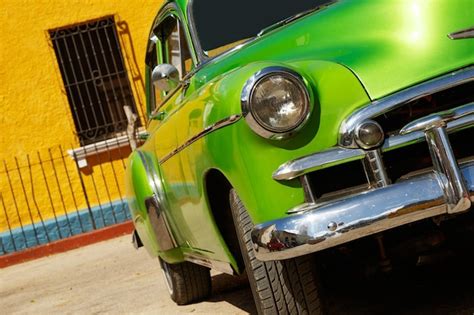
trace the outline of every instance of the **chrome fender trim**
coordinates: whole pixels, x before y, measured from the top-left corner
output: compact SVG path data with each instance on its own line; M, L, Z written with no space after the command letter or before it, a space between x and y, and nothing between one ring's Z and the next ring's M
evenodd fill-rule
M449 209L443 188L443 180L434 170L423 174L406 177L398 182L388 186L367 191L321 205L314 204L306 208L304 212L254 226L252 237L257 258L264 261L287 259L322 250L402 225L427 218L449 213ZM474 160L460 164L460 169L472 202L474 202Z
M165 163L169 159L183 150L195 142L209 134L217 130L232 124L236 123L242 116L241 114L236 114L225 118L213 124L206 127L202 131L188 139L187 141L171 152L161 159L159 163Z

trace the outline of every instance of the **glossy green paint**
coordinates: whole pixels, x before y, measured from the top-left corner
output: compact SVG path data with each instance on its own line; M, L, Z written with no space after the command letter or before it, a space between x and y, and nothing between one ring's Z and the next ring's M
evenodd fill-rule
M160 160L173 150L212 124L235 113L240 113L240 90L232 87L242 86L253 73L268 66L283 65L301 73L306 80L313 103L313 113L305 127L294 138L283 141L272 141L261 138L252 132L243 119L234 124L214 132L189 146L163 163L161 167L170 206L173 225L177 227L176 236L181 247L193 251L203 257L221 261L231 261L232 265L236 266L217 229L208 207L208 199L213 197L206 194L204 175L211 169L217 169L225 175L238 192L256 223L280 217L289 209L303 202L303 194L298 182L280 183L273 180L270 175L279 165L290 159L317 151L334 145L337 137L338 124L333 123L334 119L341 120L356 108L370 101L359 82L347 68L337 64L319 61L299 61L291 64L273 63L256 63L219 77L198 89L191 86L185 91L180 91L173 96L173 101L161 108L170 113L162 122L152 121L149 128L151 136L142 150L152 153ZM341 93L339 88L343 88L350 93ZM322 120L322 116L334 118Z
M160 255L169 262L182 261L185 254L192 254L206 259L228 262L237 270L237 265L221 236L209 208L209 197L206 192L205 177L209 170L219 170L237 191L255 224L285 216L287 210L303 202L303 193L298 180L283 183L274 181L271 176L277 167L286 161L335 146L340 123L352 112L376 99L427 79L474 63L474 40L454 41L448 39L447 34L474 24L472 1L401 1L343 1L249 42L244 46L201 64L185 88L181 88L159 109L166 113L162 121L152 120L148 127L150 136L145 145L139 149L154 158L154 167L159 168L170 207L171 224L180 248L172 253L160 252L143 208L143 199L151 193L146 183L143 167L139 166L140 161L132 154L127 177L128 186L127 193L138 232L151 255ZM242 88L248 78L258 71L268 66L282 66L295 70L303 76L309 90L313 106L311 116L304 128L291 139L280 141L264 139L252 132L243 118L233 124L213 132L187 146L187 141L215 123L232 115L241 113L240 98ZM147 101L152 99L150 84L147 79ZM171 151L182 147L182 151L170 157ZM186 8L185 0L177 2L179 8Z
M298 182L282 184L273 180L271 175L283 162L333 146L336 142L339 122L356 108L370 101L363 88L349 70L337 64L318 61L301 61L290 64L261 63L253 64L226 75L213 85L213 92L205 93L213 96L204 100L189 98L182 115L197 110L206 113L205 120L193 130L188 128L188 134L182 138L188 138L212 123L232 114L240 112L240 90L232 87L243 85L248 77L260 69L273 65L283 65L302 74L307 82L313 104L313 110L309 120L303 129L293 138L281 141L263 139L252 131L243 119L235 124L210 134L201 143L192 145L182 154L189 154L188 160L199 167L197 174L202 174L206 169L216 168L223 172L237 190L253 219L257 223L283 216L287 210L303 202L303 195ZM198 175L191 182L199 181ZM341 93L341 87L349 93ZM194 146L201 146L197 151ZM228 101L222 102L221 97Z
M170 263L175 262L183 261L183 257L182 252L179 248L167 251L162 251L159 246L145 206L145 200L153 195L152 185L150 182L149 174L143 161L139 154L135 151L130 156L128 160L125 178L125 190L129 207L133 222L143 244L151 256L155 256L160 255ZM159 174L159 167L155 157L144 150L143 152L148 163L148 167L153 167L155 171Z
M249 42L240 49L210 61L206 71L202 72L203 82L212 77L251 62L266 60L288 61L293 60L325 60L343 64L354 72L361 81L373 100L433 77L474 63L474 40L452 40L447 37L449 33L474 26L474 1L470 0L449 1L445 0L388 0L378 1L342 0L330 6Z

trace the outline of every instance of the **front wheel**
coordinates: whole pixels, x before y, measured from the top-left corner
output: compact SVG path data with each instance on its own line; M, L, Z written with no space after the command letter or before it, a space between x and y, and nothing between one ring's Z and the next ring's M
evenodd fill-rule
M179 305L185 305L191 303L200 301L208 297L211 292L211 280L209 268L188 262L184 262L176 264L169 264L160 258L159 260L166 282L172 300Z
M251 232L253 224L244 206L235 191L231 189L230 196L231 208L234 222L245 266L257 309L259 314L322 314L319 292L319 283L318 278L315 272L315 262L312 255L308 255L291 259L281 261L263 262L256 259L253 248L251 237Z

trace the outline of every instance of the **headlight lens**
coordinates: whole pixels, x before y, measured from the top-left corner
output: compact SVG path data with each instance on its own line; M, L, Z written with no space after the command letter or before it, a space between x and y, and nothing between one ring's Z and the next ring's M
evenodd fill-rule
M310 108L308 91L302 80L301 76L287 69L273 68L267 68L257 74L249 80L251 86L243 90L243 110L247 120L254 131L263 136L269 138L284 138L286 134L299 128L308 117Z

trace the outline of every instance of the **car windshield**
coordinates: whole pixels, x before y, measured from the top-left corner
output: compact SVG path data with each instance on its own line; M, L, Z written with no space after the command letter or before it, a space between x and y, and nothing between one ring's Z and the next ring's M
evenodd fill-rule
M243 0L233 1L211 0L194 0L192 4L192 13L196 30L202 49L210 58L237 45L250 38L257 36L260 32L265 31L281 24L281 21L292 20L292 17L298 17L303 13L311 12L320 7L335 1L333 0Z

